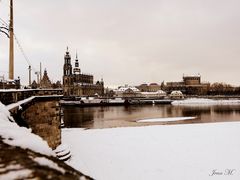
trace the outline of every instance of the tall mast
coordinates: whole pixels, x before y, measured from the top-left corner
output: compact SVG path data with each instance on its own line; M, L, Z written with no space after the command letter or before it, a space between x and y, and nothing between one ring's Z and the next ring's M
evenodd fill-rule
M10 0L10 16L9 31L9 36L10 40L9 45L9 79L14 79L14 39L13 35L14 37L13 21L13 0Z
M42 65L40 61L40 82L42 79Z
M29 88L31 85L31 66L29 64Z

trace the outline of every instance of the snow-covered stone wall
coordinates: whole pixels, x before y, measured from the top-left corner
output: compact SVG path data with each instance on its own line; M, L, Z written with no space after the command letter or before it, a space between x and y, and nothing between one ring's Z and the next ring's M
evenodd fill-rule
M60 111L59 104L58 100L45 100L43 101L33 101L30 106L28 106L24 111L24 108L19 118L25 121L28 126L32 129L32 132L38 135L47 141L48 145L53 149L54 149L59 145L61 144L61 134L60 123L61 125L60 118Z
M38 135L44 139L52 149L54 149L59 145L61 144L60 114L60 110L59 103L60 96L33 96L28 98L6 106L6 109L10 111L16 122L19 126L27 127L32 129L32 132Z
M76 179L88 180L93 178L88 177L79 172L57 159L55 154L45 141L40 137L32 132L32 130L24 127L19 127L15 122L13 118L11 117L7 107L0 102L0 179L72 179ZM53 105L52 103L48 103L49 106ZM36 122L38 117L36 116Z

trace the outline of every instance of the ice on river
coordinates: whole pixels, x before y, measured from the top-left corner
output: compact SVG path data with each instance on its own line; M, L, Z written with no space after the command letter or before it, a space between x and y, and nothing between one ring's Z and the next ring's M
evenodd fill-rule
M177 121L187 120L196 119L196 117L169 117L167 118L157 118L145 119L137 120L136 122L142 123L161 122Z

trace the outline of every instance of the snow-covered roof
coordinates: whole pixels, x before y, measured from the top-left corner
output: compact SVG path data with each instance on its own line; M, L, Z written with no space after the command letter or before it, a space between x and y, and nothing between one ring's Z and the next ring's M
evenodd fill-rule
M149 84L143 83L145 84L141 84L140 86L147 86Z
M134 92L140 92L140 90L135 87L121 87L116 90L114 91L119 92L124 92L129 89L133 91Z
M148 85L159 85L156 83L151 83Z
M187 75L189 74L184 74L183 77L201 77L201 75L199 74L191 74Z
M184 94L180 91L173 91L172 90L171 95L178 96L182 96Z
M142 95L157 95L161 94L162 95L166 95L166 92L162 91L163 90L159 90L155 92L141 92Z

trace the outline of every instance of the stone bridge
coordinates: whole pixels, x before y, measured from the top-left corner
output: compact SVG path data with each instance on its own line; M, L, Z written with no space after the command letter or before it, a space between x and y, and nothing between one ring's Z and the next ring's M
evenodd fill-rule
M20 90L12 89L0 89L0 100L3 104L7 105L9 104L18 102L18 101L26 99L33 96L40 96L57 95L61 95L63 94L63 90L61 89L18 89Z

